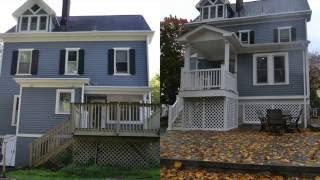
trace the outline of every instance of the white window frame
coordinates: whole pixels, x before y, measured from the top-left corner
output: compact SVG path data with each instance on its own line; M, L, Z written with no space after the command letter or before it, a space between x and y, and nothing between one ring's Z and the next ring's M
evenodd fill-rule
M16 75L24 75L29 76L27 75L32 75L31 72L32 62L33 50L35 49L18 49L18 58L16 70ZM20 54L21 52L31 52L31 57L30 55L31 59L30 62L29 73L19 73L20 56Z
M224 4L216 4L215 5L216 1L212 2L211 0L209 1L207 1L211 3L211 5L201 7L201 17L202 21L210 20L215 19L224 19L226 14L226 9ZM224 7L221 9L223 9L223 13L222 17L218 17L218 7L220 6ZM206 19L202 18L204 17L203 14L204 16L203 10L204 8L208 8L208 18ZM213 18L211 18L211 7L215 7L215 17Z
M288 26L284 27L278 27L278 43L284 43L282 42L281 41L281 35L280 31L283 30L289 30L289 42L292 42L292 29L291 31L292 27L291 26ZM286 43L288 42L283 42Z
M75 90L73 89L57 89L56 92L56 101L55 110L55 114L70 114L70 112L61 112L59 108L60 100L60 94L63 93L70 93L71 95L71 102L69 103L74 103L75 101Z
M246 44L250 44L251 39L250 38L250 34L251 30L242 30L238 31L239 33L239 40L242 42L240 43ZM248 43L244 43L242 40L242 33L247 33L248 35Z
M37 4L39 7L40 8L36 11L34 11L30 8L34 7L32 6L28 9L25 11L29 10L29 11L34 14L31 15L22 15L18 18L20 18L19 27L19 32L47 32L48 30L48 24L50 17L47 13L47 15L43 14L39 15L37 13L42 10L44 9L42 8ZM37 28L36 30L32 30L30 29L31 23L31 18L33 17L37 17ZM28 25L27 30L21 30L22 20L23 17L27 17L28 19ZM46 17L46 28L44 30L40 30L40 21L41 17Z
M289 83L289 59L288 52L280 52L278 53L273 53L255 54L253 56L253 84L254 86L269 85L288 85ZM284 56L285 58L285 82L281 82L277 83L274 81L274 56ZM258 83L257 80L257 58L259 57L267 57L268 69L268 79L267 83Z
M114 75L131 75L130 72L130 49L132 48L126 47L124 48L113 48L114 50ZM116 62L116 56L117 52L116 54L117 51L127 51L127 71L128 69L127 73L117 73Z
M65 51L66 49L65 58L65 74L63 75L80 75L78 74L79 68L79 54L80 48L66 48ZM70 51L76 51L77 53L76 60L77 72L75 73L69 73L68 70L69 54Z
M17 121L15 122L16 117L18 117L18 115L20 112L20 106L19 104L18 111L17 113L16 111L17 101L18 103L17 99L19 99L19 103L21 103L21 100L20 95L14 95L13 106L12 111L12 115L11 126L15 126L17 125Z

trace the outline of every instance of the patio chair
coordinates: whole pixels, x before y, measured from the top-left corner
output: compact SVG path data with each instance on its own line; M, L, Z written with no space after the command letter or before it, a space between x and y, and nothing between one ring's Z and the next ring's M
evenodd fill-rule
M267 118L265 117L264 116L261 110L257 110L256 112L258 116L259 122L260 120L261 127L259 132L266 131L267 129L267 124L268 126L267 122Z
M267 110L267 119L268 125L274 133L275 132L282 134L285 131L286 127L286 123L284 119L283 118L282 114L282 110L278 109L271 109Z
M290 129L297 130L299 132L301 132L299 128L299 121L302 115L303 111L303 110L302 108L299 112L298 116L292 117L294 116L290 116L289 118L289 122L287 126L288 126L288 129L292 130Z

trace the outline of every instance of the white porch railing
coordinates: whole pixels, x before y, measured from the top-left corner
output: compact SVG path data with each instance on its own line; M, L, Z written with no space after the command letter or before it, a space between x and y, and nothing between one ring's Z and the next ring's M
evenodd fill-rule
M168 130L172 130L172 127L175 121L178 117L180 113L183 109L183 98L181 98L177 96L176 101L174 104L169 106L168 121Z
M182 68L181 77L181 84L182 90L206 90L221 89L230 90L236 92L237 88L237 81L236 76L228 71L222 66L221 68L215 69L207 69L195 70L187 71L183 69Z

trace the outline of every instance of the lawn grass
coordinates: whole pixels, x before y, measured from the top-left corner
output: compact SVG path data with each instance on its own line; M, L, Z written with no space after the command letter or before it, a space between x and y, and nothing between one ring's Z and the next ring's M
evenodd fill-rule
M99 180L100 179L112 178L113 179L124 179L128 180L143 179L152 179L156 180L160 179L160 169L158 168L142 170L138 169L134 170L135 169L121 169L108 167L92 166L85 167L73 166L69 166L58 171L52 171L44 169L40 169L20 170L13 171L7 174L7 176L13 179L22 180L68 180L95 179Z

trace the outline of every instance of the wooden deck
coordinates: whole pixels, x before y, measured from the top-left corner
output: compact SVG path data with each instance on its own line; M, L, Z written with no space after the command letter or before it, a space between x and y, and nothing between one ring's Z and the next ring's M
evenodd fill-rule
M111 103L109 104L72 104L71 109L71 114L69 119L49 131L41 137L35 140L31 143L29 148L30 156L30 166L40 166L51 160L68 149L73 144L74 136L81 137L118 137L129 138L127 137L136 138L160 138L160 106L152 104L128 103Z

